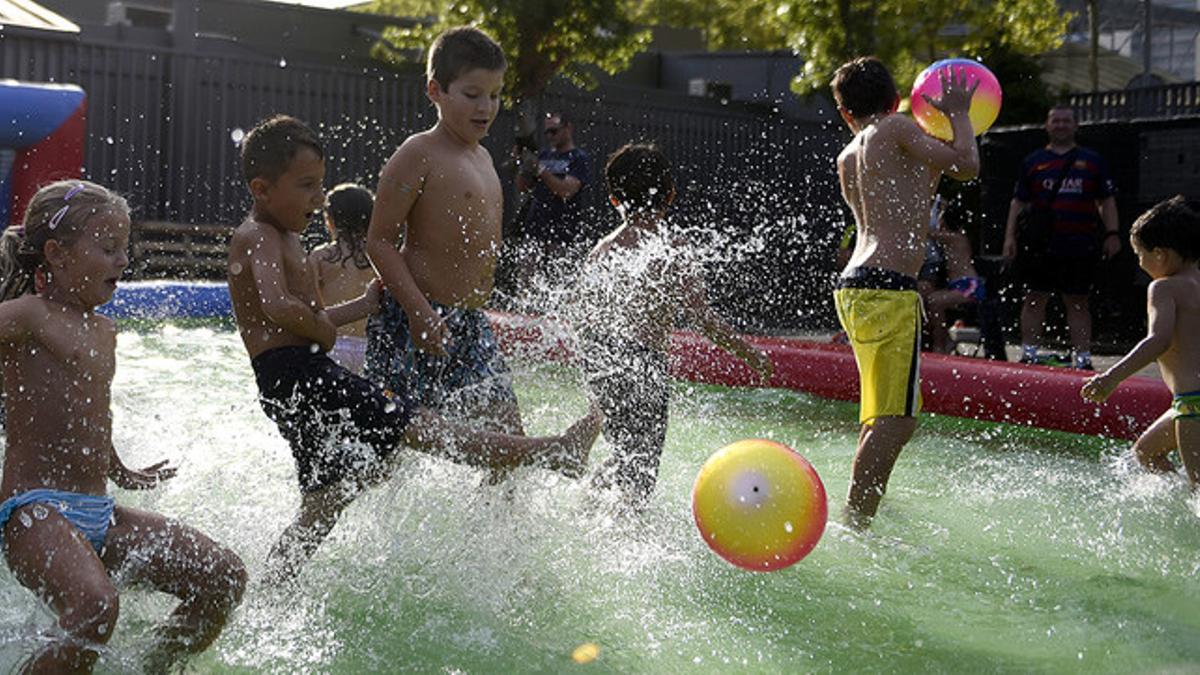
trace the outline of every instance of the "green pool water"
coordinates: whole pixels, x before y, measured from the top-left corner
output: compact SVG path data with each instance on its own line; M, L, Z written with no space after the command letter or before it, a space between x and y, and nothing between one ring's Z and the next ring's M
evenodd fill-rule
M616 520L590 498L584 486L535 469L518 472L505 487L481 487L481 473L413 453L393 479L356 501L292 590L282 594L254 583L219 642L189 665L201 673L570 672L842 672L1200 672L1200 508L1182 479L1146 475L1121 459L1122 442L928 416L900 460L878 519L866 535L835 525L846 489L857 431L856 406L775 390L740 390L680 383L674 389L672 417L658 488L648 512L636 520ZM152 493L116 493L119 501L177 516L237 550L254 576L299 501L287 446L257 405L251 372L235 333L207 326L141 325L121 331L113 395L115 444L128 463L140 466L167 457L180 466L179 477ZM690 486L702 462L721 445L746 437L769 437L794 447L809 459L825 481L834 520L812 555L790 569L768 574L741 572L710 553L690 520ZM534 433L556 432L585 411L585 395L571 369L516 362L517 389L527 426ZM0 571L0 672L8 672L36 646L53 617L4 569ZM156 621L171 608L170 598L134 589L123 594L121 620L97 672L136 672ZM584 666L571 661L571 651L587 641L599 645L599 658Z

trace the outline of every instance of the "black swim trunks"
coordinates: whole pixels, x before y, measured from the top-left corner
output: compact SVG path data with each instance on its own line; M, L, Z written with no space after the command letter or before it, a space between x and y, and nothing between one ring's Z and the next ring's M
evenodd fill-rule
M587 385L604 414L603 435L612 447L612 453L597 470L594 483L603 487L617 487L638 506L643 505L654 489L667 430L669 399L669 375L666 353L623 338L593 334L580 335L580 348Z
M390 398L381 390L332 361L327 355L302 346L269 349L252 360L262 407L290 445L296 464L301 491L310 492L340 484L360 484L396 450L414 410L405 397Z

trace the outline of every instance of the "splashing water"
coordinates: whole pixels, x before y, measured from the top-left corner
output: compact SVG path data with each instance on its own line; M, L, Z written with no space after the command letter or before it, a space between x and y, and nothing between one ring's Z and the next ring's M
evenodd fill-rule
M690 520L690 484L709 453L730 441L758 435L800 449L822 474L836 513L847 482L858 427L855 406L780 391L742 390L678 384L659 483L648 511L636 519L617 519L590 499L585 486L533 468L517 472L503 488L481 487L481 472L411 453L392 479L366 493L347 512L291 590L275 591L255 582L217 644L192 662L199 672L563 671L584 657L607 671L916 671L1139 671L1180 667L1200 660L1199 522L1180 478L1148 476L1116 459L1116 446L1096 439L928 416L901 458L873 531L858 535L834 523L810 557L782 573L752 574L730 567L709 553ZM299 497L288 447L256 404L254 381L236 334L220 330L168 326L120 334L113 396L115 444L128 464L139 467L166 457L181 465L178 477L154 491L115 494L121 503L177 516L238 551L256 578L271 545L293 515ZM557 433L587 406L574 370L516 362L517 390L530 433ZM100 672L135 672L173 599L141 590L125 590L113 640L101 658ZM42 642L52 618L6 569L0 572L0 669L10 669ZM594 452L593 464L608 451L602 441Z

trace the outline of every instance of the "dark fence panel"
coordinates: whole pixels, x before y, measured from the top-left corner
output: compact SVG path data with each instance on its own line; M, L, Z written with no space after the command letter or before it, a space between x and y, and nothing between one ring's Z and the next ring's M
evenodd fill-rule
M1068 99L1069 105L1076 110L1078 119L1082 122L1092 122L1118 120L1128 120L1134 118L1192 116L1200 114L1200 83L1190 82L1178 84L1090 93L1071 94Z

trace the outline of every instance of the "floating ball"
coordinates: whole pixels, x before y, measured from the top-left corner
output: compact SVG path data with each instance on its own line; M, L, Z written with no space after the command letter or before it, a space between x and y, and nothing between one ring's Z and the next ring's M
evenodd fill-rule
M926 133L943 140L953 140L953 134L949 119L940 111L924 100L922 93L936 100L942 95L942 87L938 72L950 67L957 73L965 71L968 88L978 81L979 85L972 99L968 113L975 136L984 133L997 119L1001 106L1002 92L999 82L990 70L978 62L968 59L945 59L932 64L917 77L912 88L910 103L912 113L916 121Z
M824 531L827 518L826 494L821 480L810 463L785 445L770 440L752 439L735 442L720 449L703 464L694 485L692 496L694 518L704 540L718 555L734 565L753 571L773 571L787 567L801 560L814 548Z

